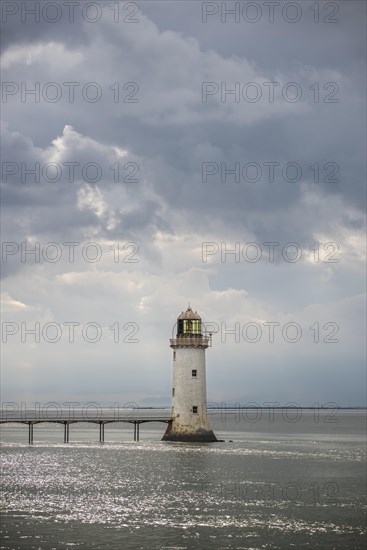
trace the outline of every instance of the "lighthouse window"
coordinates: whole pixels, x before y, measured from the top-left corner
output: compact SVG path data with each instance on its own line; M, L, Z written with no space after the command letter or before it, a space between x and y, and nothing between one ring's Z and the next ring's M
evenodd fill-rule
M197 406L193 406L192 408L192 412L195 414L199 413L198 412L198 408Z
M175 362L176 358L176 351L174 351L173 354L173 359Z
M197 370L192 370L192 377L195 378L197 377Z
M201 334L201 321L199 320L188 320L184 319L186 320L179 320L178 323L178 334L185 334L189 333L192 334Z
M174 397L175 393L175 388L172 388L172 397Z

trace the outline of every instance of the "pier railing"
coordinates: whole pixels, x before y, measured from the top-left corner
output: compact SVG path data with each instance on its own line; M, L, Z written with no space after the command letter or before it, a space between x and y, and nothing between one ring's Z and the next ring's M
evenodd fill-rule
M167 421L171 419L171 409L162 409L156 410L136 408L119 408L103 409L99 408L67 409L41 407L36 409L12 410L3 410L0 414L0 423L9 422L62 422L66 421L73 422L127 422L142 421Z

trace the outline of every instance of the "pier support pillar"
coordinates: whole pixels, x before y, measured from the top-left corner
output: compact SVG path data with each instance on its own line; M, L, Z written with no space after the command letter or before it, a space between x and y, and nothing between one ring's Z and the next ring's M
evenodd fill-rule
M102 422L100 422L99 431L99 442L102 443L104 442L104 423Z
M64 422L64 443L69 443L69 424L68 422Z
M28 436L29 434L28 440L29 438L29 444L33 444L33 424L31 421L29 424L29 431Z
M139 441L140 421L134 421L134 441Z

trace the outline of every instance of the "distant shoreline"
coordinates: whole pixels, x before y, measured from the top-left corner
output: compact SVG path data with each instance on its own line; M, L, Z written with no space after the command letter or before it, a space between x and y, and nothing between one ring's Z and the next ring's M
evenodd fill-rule
M363 410L367 411L367 407L357 406L351 406L345 407L334 405L336 406L325 407L320 405L319 407L303 406L270 406L266 407L262 406L238 406L234 405L234 406L207 407L207 410L223 410L221 409L230 410L236 410L241 409L245 410L249 409L266 410L273 409L278 410L291 409L314 410L336 410L334 409L343 410ZM158 410L170 408L169 406L155 407L145 407L139 406L139 409L155 410L156 409Z

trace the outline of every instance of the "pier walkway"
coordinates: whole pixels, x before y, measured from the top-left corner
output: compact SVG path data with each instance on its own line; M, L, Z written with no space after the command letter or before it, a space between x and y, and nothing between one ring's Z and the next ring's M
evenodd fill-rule
M105 439L105 425L118 422L129 423L134 425L134 441L139 441L140 429L140 424L151 422L159 422L168 423L172 420L171 409L145 409L137 407L125 408L94 409L90 408L77 409L77 408L68 409L52 408L48 407L47 410L43 408L28 410L2 410L0 414L0 424L11 423L23 424L28 425L28 442L33 444L34 438L34 426L38 424L43 424L47 423L56 424L62 424L64 427L64 443L69 443L69 430L70 424L81 423L93 423L99 425L99 441L102 443Z

